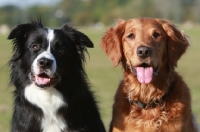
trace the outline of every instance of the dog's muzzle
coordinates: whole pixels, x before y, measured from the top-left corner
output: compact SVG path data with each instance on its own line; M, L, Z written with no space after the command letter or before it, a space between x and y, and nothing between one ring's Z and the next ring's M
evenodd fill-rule
M36 85L41 88L51 87L55 85L56 84L58 80L58 77L55 72L54 74L52 70L53 64L53 60L46 58L45 59L44 57L37 60L37 64L34 69L33 67L32 70L32 71L30 75L31 75L31 79L35 84Z

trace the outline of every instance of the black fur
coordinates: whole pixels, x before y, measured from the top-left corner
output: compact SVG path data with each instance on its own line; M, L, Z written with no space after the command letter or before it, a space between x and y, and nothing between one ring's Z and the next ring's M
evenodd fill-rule
M85 58L84 53L87 52L86 47L93 47L93 44L87 36L71 27L69 24L65 24L62 29L54 29L55 34L55 38L52 45L58 45L58 49L56 46L52 46L51 51L56 60L57 68L56 72L59 77L59 81L54 87L62 94L67 105L67 107L63 107L58 110L58 114L64 117L68 127L67 132L105 132L105 129L101 120L100 117L97 106L89 86L88 79L84 69ZM27 100L24 95L24 90L26 86L32 83L32 82L29 76L31 71L31 65L36 57L47 47L46 44L45 36L47 29L43 25L40 20L26 24L22 24L13 29L8 37L13 43L13 54L9 62L10 67L10 76L11 80L10 82L15 88L14 95L15 99L14 106L14 113L12 119L12 132L42 132L41 121L43 117L43 113L41 109ZM39 43L42 47L40 51L34 52L30 50L30 43ZM59 46L65 48L65 53L60 55L56 53L59 48Z

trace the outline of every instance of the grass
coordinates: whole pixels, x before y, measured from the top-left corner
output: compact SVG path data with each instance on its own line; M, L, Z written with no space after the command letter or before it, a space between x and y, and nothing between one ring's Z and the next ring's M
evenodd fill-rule
M94 44L95 48L88 49L90 55L90 59L88 59L86 66L86 70L90 81L92 86L92 90L96 92L95 93L96 97L99 102L99 106L101 111L102 119L107 129L110 123L111 117L113 98L119 82L122 78L122 71L121 66L114 68L112 63L104 53L100 47L100 40L105 30L95 30L91 28L81 28L77 30L80 30L90 37ZM190 46L187 52L182 57L178 64L178 68L176 70L182 75L184 79L187 83L191 90L192 98L192 105L193 111L197 118L198 123L200 124L200 95L199 97L200 91L200 55L199 51L200 47L200 36L199 38L200 30L200 26L196 26L191 29L187 29L181 28L190 38ZM10 132L10 125L12 113L12 106L13 102L12 93L13 88L8 86L9 70L6 64L9 59L11 51L11 42L6 39L7 35L0 35L0 47L1 45L0 52L0 131L6 132Z
M0 35L0 69L0 131L9 132L10 124L11 120L12 104L12 97L11 93L12 89L10 88L8 88L8 77L9 77L8 73L9 69L7 68L7 64L6 64L9 58L11 50L10 49L11 46L10 46L8 41L6 39L7 36L3 35Z

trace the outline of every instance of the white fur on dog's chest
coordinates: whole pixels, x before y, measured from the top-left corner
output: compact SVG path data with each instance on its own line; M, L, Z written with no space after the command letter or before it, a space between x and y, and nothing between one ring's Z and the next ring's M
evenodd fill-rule
M67 125L65 121L61 116L57 114L57 110L61 107L67 105L63 100L63 96L54 88L43 89L39 89L36 85L32 84L25 88L25 96L28 101L42 109L44 116L42 119L42 123L41 125L43 129L43 132L61 132L62 129L64 131L67 127Z

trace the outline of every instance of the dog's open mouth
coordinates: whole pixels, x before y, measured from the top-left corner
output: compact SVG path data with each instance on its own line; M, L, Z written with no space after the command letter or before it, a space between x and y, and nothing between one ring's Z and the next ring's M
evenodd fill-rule
M132 67L132 69L134 74L137 78L139 82L143 84L147 84L151 82L153 78L153 77L157 75L158 68L154 68L149 65L145 63L142 64L138 66L134 67Z
M46 73L42 73L37 75L32 75L32 79L35 83L37 86L41 87L41 88L50 86L55 85L55 84L57 80L57 78L55 77L51 77L46 74Z

